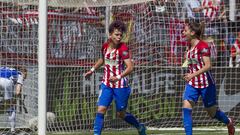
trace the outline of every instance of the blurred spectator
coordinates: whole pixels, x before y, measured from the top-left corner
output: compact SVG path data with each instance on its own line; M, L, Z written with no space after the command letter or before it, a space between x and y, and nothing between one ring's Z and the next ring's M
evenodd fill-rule
M153 3L155 9L155 13L156 12L158 16L165 17L169 17L171 13L169 10L170 6L171 7L168 3L167 0L154 0Z
M222 0L202 0L201 4L202 6L205 19L211 21L216 21L224 19L226 19L226 13L224 3Z
M202 12L204 13L204 17L205 21L207 24L205 34L208 35L219 35L218 38L221 39L219 38L226 40L227 38L227 23L225 7L224 2L223 0L202 0L201 4L203 9Z
M153 0L153 4L155 5L155 11L158 12L165 12L166 11L165 0Z
M239 21L240 21L240 0L236 0L236 21ZM239 23L240 23L240 22L239 22Z
M218 60L217 59L217 50L216 46L214 42L214 39L212 37L208 37L205 39L204 40L208 45L210 49L211 55L211 59L214 61Z
M231 55L229 65L231 67L239 67L240 61L240 30L239 32L238 30L236 39L235 41L231 48Z
M179 16L183 14L183 5L181 1L179 0L153 0L153 10L156 14L158 16L166 18L164 19L169 18L173 18L177 17L179 18L181 17L182 19L182 16Z
M202 7L200 2L197 0L184 0L184 6L186 7L187 13L187 19L192 20L196 20L194 21L200 22L201 18L203 17L203 13L202 10L206 7Z
M175 9L176 17L183 21L185 20L185 15L184 10L185 12L184 7L184 2L181 0L172 0L172 1L174 5L173 9L174 7Z
M217 62L217 66L221 66L223 67L228 65L227 59L229 58L229 51L228 53L229 48L227 48L228 46L228 41L227 43L229 33L228 28L228 23L226 15L225 5L223 0L201 0L201 5L204 16L203 20L205 21L206 25L205 31L205 35L210 36L216 39L217 48L218 52Z
M217 43L217 56L216 65L219 67L226 67L228 65L227 61L229 57L228 49L226 44L224 40L222 39L219 40L219 39L216 40L218 40L220 41L215 43Z

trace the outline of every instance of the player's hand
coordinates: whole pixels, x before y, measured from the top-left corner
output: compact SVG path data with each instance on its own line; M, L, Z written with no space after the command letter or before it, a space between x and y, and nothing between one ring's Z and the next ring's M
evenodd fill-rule
M120 80L115 76L111 76L109 79L110 82L116 82Z
M192 74L188 73L186 73L183 78L184 78L184 80L188 82L189 81L194 77Z
M84 77L87 78L91 76L93 72L91 70L87 72L84 74Z

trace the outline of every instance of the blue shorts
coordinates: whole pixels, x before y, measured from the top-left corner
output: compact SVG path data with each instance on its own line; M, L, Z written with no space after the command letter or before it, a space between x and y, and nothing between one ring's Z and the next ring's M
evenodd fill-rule
M130 87L122 88L111 88L102 83L101 86L101 90L99 94L97 105L100 106L102 106L109 107L113 99L115 100L116 108L116 109L118 112L121 111L126 110L128 103L128 101L131 91Z
M211 106L217 105L216 98L216 88L214 84L210 84L208 87L204 88L195 88L192 86L188 84L187 83L183 96L183 100L187 100L192 101L196 103L197 103L199 96L201 96L203 101L204 107L206 108L213 107Z

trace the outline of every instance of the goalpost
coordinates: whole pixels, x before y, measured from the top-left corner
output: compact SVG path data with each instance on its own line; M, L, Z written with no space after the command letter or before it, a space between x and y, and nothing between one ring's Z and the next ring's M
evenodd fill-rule
M129 102L128 111L132 113L150 129L182 129L182 95L184 90L185 82L181 79L186 70L182 67L184 52L188 44L181 33L184 26L184 21L187 17L183 1L166 0L162 3L158 0L44 0L0 0L0 35L1 39L0 60L0 66L9 66L22 65L28 68L28 76L25 81L21 97L17 99L16 129L20 132L37 132L42 135L48 132L87 132L92 131L96 110L96 106L103 69L97 70L90 79L85 79L82 74L90 69L97 59L101 56L100 51L102 45L108 37L108 26L112 20L118 19L124 21L127 26L127 33L122 41L126 42L132 53L135 66L134 72L129 76L132 92ZM235 10L239 9L240 3L231 4L231 0L225 2L225 6L227 22L224 20L207 23L206 33L212 37L208 41L213 49L213 74L216 81L218 105L229 116L233 117L236 121L240 120L239 105L240 93L239 77L240 69L234 66L229 68L229 63L233 42L231 36L235 36L240 26L237 17L233 20ZM224 125L208 117L200 101L193 110L194 127L212 130L225 129ZM122 129L131 127L116 117L116 112L114 102L106 113L104 127L108 129ZM9 126L6 113L0 113L0 133L8 131ZM0 93L0 101L2 101L2 93ZM236 7L233 12L232 7Z
M47 53L47 33L48 27L47 20L48 16L47 11L48 4L47 0L40 0L39 3L38 13L39 20L39 24L38 37L39 41L38 56L38 80L38 121L38 134L41 135L46 135L47 119L46 113L47 97Z

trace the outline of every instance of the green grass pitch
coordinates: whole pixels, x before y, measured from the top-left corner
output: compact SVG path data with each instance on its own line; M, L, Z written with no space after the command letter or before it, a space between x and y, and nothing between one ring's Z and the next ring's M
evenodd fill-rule
M180 130L182 131L176 130L172 130L164 131L148 130L147 133L147 135L185 135L184 131ZM123 131L105 131L101 134L104 135L138 135L138 134L136 130L125 130ZM193 131L193 134L196 135L226 135L228 134L226 130L222 131L221 130L213 131L202 131L196 130L198 131ZM58 133L50 134L50 133L46 135L93 135L93 133L91 132L89 133L86 132L82 133ZM240 135L240 132L236 132L235 135Z

